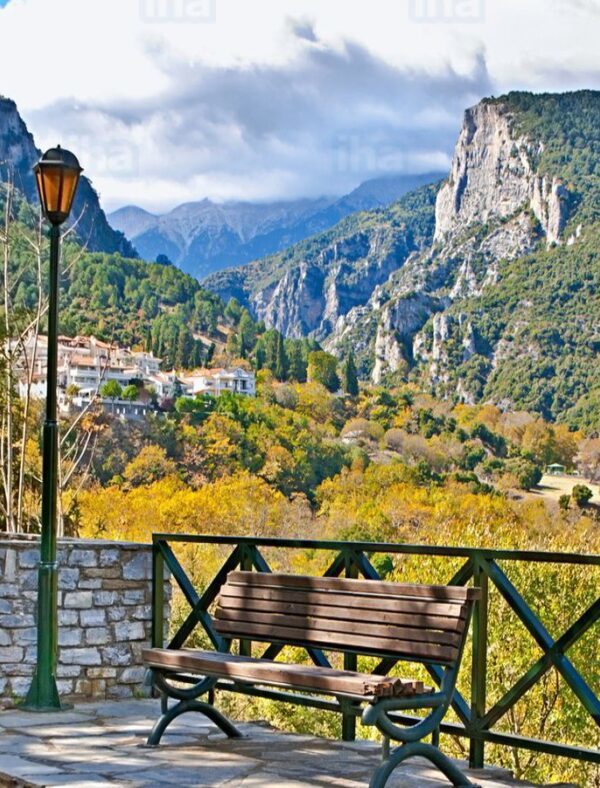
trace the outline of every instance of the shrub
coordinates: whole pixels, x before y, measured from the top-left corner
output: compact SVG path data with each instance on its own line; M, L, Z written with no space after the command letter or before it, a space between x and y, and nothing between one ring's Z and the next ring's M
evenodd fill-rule
M564 494L559 497L559 501L558 501L560 509L564 511L568 510L570 505L571 496L567 494Z
M573 499L577 505L582 507L586 505L594 495L591 489L585 485L579 484L574 486L571 494Z

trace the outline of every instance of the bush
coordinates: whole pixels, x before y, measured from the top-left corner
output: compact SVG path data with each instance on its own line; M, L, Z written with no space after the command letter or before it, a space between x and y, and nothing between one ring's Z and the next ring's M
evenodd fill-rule
M585 485L579 484L574 486L571 495L576 504L581 507L585 506L590 500L593 496L593 493L591 489Z
M567 494L564 494L559 497L559 501L558 501L560 509L564 511L568 510L570 505L571 496Z
M538 484L542 477L542 470L533 462L526 458L521 457L512 459L506 463L506 467L507 471L515 476L520 489L525 490L529 490Z

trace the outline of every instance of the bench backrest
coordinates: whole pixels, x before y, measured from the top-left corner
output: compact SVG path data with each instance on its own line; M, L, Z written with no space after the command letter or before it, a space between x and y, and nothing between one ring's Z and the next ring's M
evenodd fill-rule
M227 639L240 638L264 642L305 646L345 652L369 653L401 659L452 665L459 658L473 602L479 596L479 589L472 588L405 584L379 581L322 577L312 577L242 571L230 572L219 595L214 624L217 631Z

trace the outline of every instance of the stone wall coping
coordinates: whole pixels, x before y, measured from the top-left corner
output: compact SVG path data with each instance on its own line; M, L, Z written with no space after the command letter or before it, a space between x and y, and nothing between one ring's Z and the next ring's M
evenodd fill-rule
M84 546L88 548L104 548L109 547L130 550L149 550L152 546L151 542L146 543L132 542L114 540L92 539L68 538L60 538L57 542L58 546ZM28 546L39 543L40 539L40 535L18 534L12 534L0 533L0 547L9 547Z

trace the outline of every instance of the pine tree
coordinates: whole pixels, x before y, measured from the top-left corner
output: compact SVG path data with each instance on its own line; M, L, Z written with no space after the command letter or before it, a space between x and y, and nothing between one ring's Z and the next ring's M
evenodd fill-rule
M194 340L194 347L190 361L190 368L197 368L202 366L203 354L203 346L200 341Z
M357 372L352 352L350 354L343 369L343 388L346 393L352 396L357 396L359 392L359 388Z
M277 350L279 333L275 329L267 330L261 339L264 352L264 359L263 366L269 369L274 375L276 374L277 358Z
M185 326L179 329L175 353L175 367L181 369L189 367L192 362L192 358L194 351L194 339L190 331Z
M240 357L241 353L240 341L238 335L234 333L229 333L227 341L226 350L227 354L231 359Z
M299 382L306 382L307 364L303 356L301 341L291 340L290 344L289 363L289 379Z
M206 363L207 365L211 363L215 353L216 347L215 343L213 342L212 342L209 347L207 352L206 359Z
M274 374L279 381L286 380L289 364L282 335L278 331L277 339L275 365Z
M256 341L256 331L254 322L252 319L248 310L244 309L241 316L239 326L240 353L243 358L246 358L253 348Z
M264 368L266 364L266 354L264 342L262 338L258 340L254 349L254 365L256 372Z
M242 312L242 308L238 300L233 296L228 302L225 308L224 313L226 317L232 325L237 325L241 317Z

